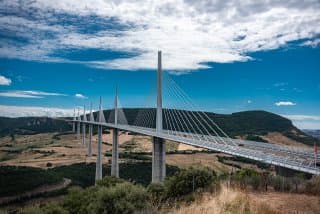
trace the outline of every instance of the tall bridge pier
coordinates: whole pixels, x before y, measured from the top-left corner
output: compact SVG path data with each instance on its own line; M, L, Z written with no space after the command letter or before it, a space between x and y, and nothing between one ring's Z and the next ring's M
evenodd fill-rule
M112 160L111 165L111 176L119 177L119 158L118 141L119 143L118 129L116 128L114 128L112 132L113 136L112 147ZM115 92L114 109L114 124L117 125L118 123L118 96L117 87Z
M72 122L72 132L75 133L75 122ZM76 119L75 114L75 110L74 108L73 121L77 120Z
M79 108L78 110L77 125L77 140L81 139L80 138L80 123L81 117L79 113Z
M84 147L86 144L85 140L86 134L86 123L82 123L82 146ZM84 105L83 120L85 122L87 121L86 114L85 106Z
M102 178L102 126L100 125L98 125L98 134L97 151L97 157L96 168L96 172L95 181L101 180ZM98 118L98 122L102 123L100 122L102 122L103 115L102 117L103 112L102 107L102 101L100 96L99 113Z
M88 147L88 157L91 157L92 155L92 141L93 129L93 125L91 124L89 124L89 132ZM90 105L90 110L89 121L91 122L95 121L94 120L92 109L92 102Z
M153 141L152 168L152 182L160 182L164 181L166 174L166 155L165 140L161 138L157 137L153 137ZM158 60L157 81L157 99L156 120L156 132L159 134L163 133L162 132L163 127L162 118L162 66L161 51L158 51Z

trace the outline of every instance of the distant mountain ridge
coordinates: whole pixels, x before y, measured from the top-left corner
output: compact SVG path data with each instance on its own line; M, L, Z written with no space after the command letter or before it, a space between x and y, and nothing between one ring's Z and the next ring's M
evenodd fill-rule
M217 124L231 137L247 136L245 137L250 140L264 141L259 137L266 135L271 132L277 132L291 139L309 145L313 145L314 142L320 143L320 140L305 133L294 126L290 120L279 115L264 111L245 111L229 114L217 114L210 112L206 112L209 118ZM61 120L52 118L40 117L30 117L12 118L0 117L0 136L3 136L13 134L33 134L47 132L56 132L60 131L62 132L71 130L71 125ZM145 114L153 115L153 120L149 120L146 125L149 127L155 127L155 108L124 108L123 111L129 124L134 124L137 122L136 118L142 115L147 115ZM112 118L114 113L112 110L104 110L104 114L107 121L110 118L109 122L113 122ZM177 110L181 115L190 111ZM164 117L164 130L171 124L166 124ZM94 112L95 119L98 112ZM164 111L168 111L166 108ZM192 112L195 114L198 112Z
M308 129L301 130L307 134L317 138L320 139L320 130L313 130L309 129Z

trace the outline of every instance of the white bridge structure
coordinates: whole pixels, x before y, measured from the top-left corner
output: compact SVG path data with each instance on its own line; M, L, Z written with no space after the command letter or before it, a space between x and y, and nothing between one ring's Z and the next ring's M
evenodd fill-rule
M98 133L96 175L96 180L102 179L102 152L101 148L102 140L102 128L105 127L112 129L113 138L112 147L112 158L111 175L119 177L119 158L118 142L119 130L136 133L153 137L152 166L152 182L159 182L163 181L166 175L166 156L165 141L168 140L186 144L232 155L246 158L281 167L316 175L320 175L320 168L317 164L320 155L314 153L312 148L288 146L230 138L205 112L199 111L177 110L173 108L163 108L162 103L162 97L163 89L162 85L163 77L162 69L161 50L158 55L157 84L157 102L155 111L151 110L139 113L134 123L129 124L122 108L118 108L118 94L116 89L114 104L114 108L110 114L110 118L107 122L103 112L101 98L98 112L95 119L92 110L92 106L89 114L84 110L83 115L74 116L73 120L69 121L73 123L73 131L77 130L77 136L79 140L82 131L82 145L88 147L88 156L91 156L92 150L92 132L93 126L98 126ZM179 87L173 82L170 79L172 87L168 89L171 96L183 99L187 107L193 106L190 100L184 92L179 91ZM86 126L89 126L88 146L85 141ZM156 125L153 128L154 121Z

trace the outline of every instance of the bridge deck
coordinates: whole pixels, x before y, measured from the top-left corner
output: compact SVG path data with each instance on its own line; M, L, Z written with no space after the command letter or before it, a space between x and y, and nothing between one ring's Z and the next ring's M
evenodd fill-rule
M125 125L109 123L104 123L85 121L79 121L82 123L97 125L113 128L117 128L121 130L128 131L150 136L157 137L199 147L221 152L254 160L295 170L317 175L320 175L320 168L314 165L314 154L312 148L301 148L290 146L285 146L265 143L243 140L220 137L190 133L178 132L177 131L165 130L159 133L154 128L139 127L131 125ZM70 122L80 122L75 119ZM319 159L320 155L316 158Z

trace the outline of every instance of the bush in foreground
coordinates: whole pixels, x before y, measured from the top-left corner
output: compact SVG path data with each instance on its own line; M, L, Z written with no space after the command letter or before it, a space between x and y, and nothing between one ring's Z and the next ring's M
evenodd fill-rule
M216 177L216 176L215 172L210 169L206 167L189 167L191 168L181 170L174 175L170 177L169 177L165 180L166 196L166 197L171 198L179 197L191 193L196 190L200 188L204 188L210 186L213 182Z
M72 189L65 199L63 203L63 207L72 214L79 213L131 213L140 212L148 209L149 204L148 201L149 197L147 192L142 186L138 185L134 185L121 179L113 177L106 177L98 182L96 186L92 187L82 190L80 188Z
M152 183L146 188L140 185L135 185L119 178L113 177L105 177L94 186L83 189L80 187L74 187L70 189L68 193L60 204L50 204L40 207L34 207L23 209L20 213L37 213L41 214L45 213L49 214L62 213L78 214L95 213L147 213L153 210L157 210L165 201L169 201L182 199L187 202L195 200L195 191L206 188L208 190L217 184L213 182L216 178L214 171L204 167L192 167L180 171L173 176L167 178L164 183Z

